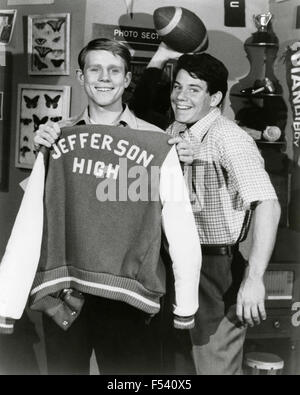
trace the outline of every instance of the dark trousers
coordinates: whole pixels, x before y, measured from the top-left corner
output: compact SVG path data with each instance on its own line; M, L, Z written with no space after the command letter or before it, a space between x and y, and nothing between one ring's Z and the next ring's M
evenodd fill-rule
M196 327L191 332L193 356L197 374L204 375L238 375L242 373L243 346L246 333L246 329L239 321L236 315L236 304L237 296L243 277L246 263L237 249L233 254L225 255L204 255L199 291L199 309L196 315Z
M51 318L44 316L44 328L48 369L48 374L65 374L88 375L90 371L90 358L94 349L100 374L156 374L160 369L160 345L155 334L155 319L150 322L149 315L124 303L103 298L85 295L85 303L79 317L67 331L63 331Z
M165 341L164 354L165 365L168 373L179 374L220 375L228 375L241 374L243 351L243 346L246 330L239 322L236 315L236 303L237 295L243 276L245 268L245 262L239 252L235 251L234 255L203 255L199 293L199 309L195 318L195 328L188 333L184 333L171 329L164 334ZM167 302L165 309L170 310L170 306Z
M16 322L14 334L8 335L0 335L0 375L39 375L40 371L34 350L34 344L39 343L40 341L39 337L34 325L29 318L26 311L25 312L20 320Z

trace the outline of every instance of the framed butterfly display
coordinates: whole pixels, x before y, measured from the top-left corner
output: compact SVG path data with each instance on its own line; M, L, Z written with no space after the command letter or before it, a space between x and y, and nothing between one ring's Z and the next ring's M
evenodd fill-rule
M67 13L63 14L33 15L28 15L28 73L31 75L69 75L70 51L70 14Z
M21 168L32 168L35 158L34 136L40 125L51 122L57 122L69 118L70 104L70 96L71 88L68 86L34 85L18 84L18 103L17 126L16 151L15 166Z

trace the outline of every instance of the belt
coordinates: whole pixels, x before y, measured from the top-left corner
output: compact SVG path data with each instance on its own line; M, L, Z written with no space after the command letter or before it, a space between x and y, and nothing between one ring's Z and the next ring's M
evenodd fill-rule
M201 247L203 255L232 255L236 249L238 245L236 244L232 245L202 245Z

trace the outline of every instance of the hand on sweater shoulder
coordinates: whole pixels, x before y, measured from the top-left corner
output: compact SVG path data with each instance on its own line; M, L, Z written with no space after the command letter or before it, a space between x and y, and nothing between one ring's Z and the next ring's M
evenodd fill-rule
M36 132L34 139L34 143L37 148L40 148L40 146L45 146L49 148L56 142L59 137L61 133L61 131L60 127L58 123L53 123L49 124L46 124L40 125L38 130Z

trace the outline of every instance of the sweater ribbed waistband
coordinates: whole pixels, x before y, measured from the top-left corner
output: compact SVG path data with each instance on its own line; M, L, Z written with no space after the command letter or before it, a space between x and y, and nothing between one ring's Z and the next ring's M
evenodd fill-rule
M42 299L48 295L53 294L67 288L72 288L84 293L124 302L149 314L156 314L160 309L160 298L162 294L148 290L140 283L133 279L116 276L112 274L87 272L73 267L63 267L44 272L38 272L36 276L30 296L30 304L31 308L35 309L35 305Z

